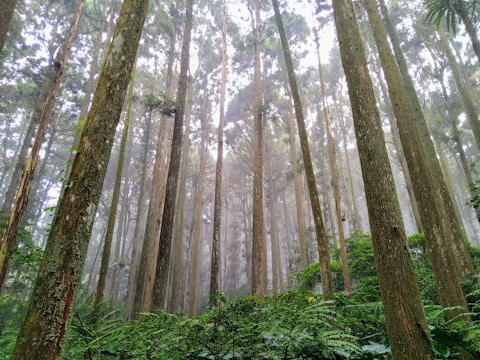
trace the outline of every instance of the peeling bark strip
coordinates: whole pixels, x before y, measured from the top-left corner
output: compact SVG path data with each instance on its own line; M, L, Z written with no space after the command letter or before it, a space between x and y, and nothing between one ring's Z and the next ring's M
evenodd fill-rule
M47 243L44 256L33 292L28 312L18 338L12 359L17 360L30 360L57 359L61 351L64 336L68 328L68 323L77 287L80 283L91 231L113 142L115 131L121 112L148 6L148 0L125 0L115 29L114 38L108 52L108 58L101 72L90 112L87 118L78 153L73 164L65 192L64 199L60 202Z

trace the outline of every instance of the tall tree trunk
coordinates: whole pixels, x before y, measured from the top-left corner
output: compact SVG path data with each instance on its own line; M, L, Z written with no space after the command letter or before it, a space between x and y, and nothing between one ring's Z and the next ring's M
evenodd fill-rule
M79 151L67 182L68 186L60 203L51 229L25 321L20 331L12 357L15 360L50 360L59 358L64 337L66 333L77 288L80 284L82 271L98 203L116 129L120 117L148 6L148 0L125 0L118 21L108 55L100 76L90 112L87 118L79 147Z
M347 256L344 231L343 227L344 217L342 214L337 164L335 154L335 146L332 131L330 113L326 99L327 97L324 78L320 58L320 54L319 41L316 28L314 28L317 51L317 57L321 89L321 93L327 138L329 159L332 177L333 191L334 189L335 208L339 238L340 250L342 265L342 269L344 284L344 288L347 296L350 296L352 290Z
M14 11L18 0L3 0L0 3L0 54L2 53L5 44L10 23L13 17Z
M413 108L416 124L431 172L432 172L432 177L435 182L434 187L437 192L437 196L442 202L440 208L446 211L449 222L455 232L454 243L450 245L457 264L460 264L459 269L465 276L473 272L473 267L470 256L465 246L463 236L464 231L463 226L455 211L453 199L452 199L446 186L444 178L427 125L412 79L409 74L406 61L400 47L398 37L389 17L388 12L383 0L380 0L380 4L384 22L388 34L393 48L396 60L410 104Z
M175 206L182 147L182 138L185 104L190 56L189 51L190 47L191 33L193 22L193 0L187 0L186 5L185 20L182 45L179 82L176 99L176 109L169 168L165 197L164 206L157 258L156 269L153 291L152 305L154 309L164 309L168 285L167 283L172 239L174 227Z
M227 78L227 65L228 61L227 48L227 33L228 29L227 24L228 15L226 2L224 2L223 7L222 47L221 79L220 90L220 98L219 121L217 135L217 157L215 173L214 213L213 226L213 233L211 259L210 292L211 297L221 292L220 286L221 272L220 274L221 254L221 239L222 207L223 153L225 117L226 88ZM213 303L216 307L220 304L217 298ZM224 228L227 229L227 223Z
M265 152L267 160L267 170L268 192L268 198L267 196L269 210L270 226L271 254L272 276L272 283L273 293L275 294L282 291L283 286L282 263L280 248L280 244L277 221L277 211L275 205L277 201L276 196L275 181L270 160L271 158L267 148Z
M328 246L320 204L309 146L301 101L294 70L291 56L282 20L279 9L278 0L272 0L275 12L275 17L280 37L291 90L292 94L299 132L302 152L309 192L315 226L320 265L323 294L324 300L332 300L334 291L330 266L330 260Z
M144 133L143 145L142 170L139 185L139 191L136 215L136 219L132 243L132 252L130 264L130 269L128 277L125 304L124 319L127 320L131 319L133 314L133 303L135 292L135 285L137 278L139 262L139 253L142 233L142 229L145 224L144 218L146 202L147 178L148 156L150 140L150 126L147 126Z
M305 217L305 213L303 207L303 197L298 165L297 154L297 150L295 141L293 115L290 109L287 114L288 118L287 126L288 130L289 144L295 190L295 201L297 217L297 224L299 241L300 257L300 261L301 269L306 269L309 263L308 256Z
M192 237L190 269L191 273L189 286L190 292L190 297L189 301L188 314L193 316L197 315L199 299L200 260L201 254L202 235L203 213L202 215L203 205L204 186L206 163L206 145L208 126L208 117L206 109L208 99L205 97L203 100L201 119L201 140L199 148L199 156L200 162L198 176L196 180L197 184L196 188L194 204L193 222L192 226L193 230ZM207 94L206 90L203 94Z
M413 266L406 243L406 236L384 139L380 117L377 107L372 82L368 72L367 64L352 2L348 0L334 0L333 4L335 21L345 75L347 80L365 188L377 271L386 320L387 331L393 359L434 359L432 346Z
M409 196L411 206L414 219L414 223L417 233L423 233L423 231L419 209L416 197L413 189L413 185L403 147L401 141L399 131L393 110L393 106L389 99L387 87L381 76L380 75L378 80L387 109L387 116L391 128L393 141L398 160L399 162L404 176L407 192Z
M477 147L480 151L480 121L468 88L459 65L449 45L445 34L440 27L438 31L441 47L444 52L450 66L462 103L469 124L472 130Z
M353 219L354 223L353 225L354 229L360 229L362 226L361 219L357 197L350 163L348 151L347 133L344 118L343 112L339 117L339 121L342 133L343 143L343 148L345 156L346 167L349 187L350 190L353 209L354 214Z
M254 89L253 108L253 131L254 135L253 146L254 157L253 166L253 221L252 244L252 294L263 296L267 294L267 262L265 225L264 214L264 186L263 163L263 136L263 106L261 84L261 64L260 51L261 41L260 28L261 24L260 11L261 0L254 0L254 10L249 8L251 14L252 26L252 31L254 35L254 66L253 85Z
M63 73L78 26L85 0L80 0L75 11L74 17L64 42L62 51L59 58L52 64L54 68L54 74L49 88L48 95L39 120L39 124L32 148L25 165L16 198L0 247L0 290L4 282L9 259L13 251L16 238L20 222L28 202L30 187L36 167L40 157L40 152L46 132L54 107L57 94L60 87Z
M191 79L187 87L187 94L185 114L185 124L183 138L183 147L181 159L178 187L178 194L176 204L175 224L172 260L172 290L168 309L172 314L178 311L181 286L182 270L182 257L183 251L185 218L184 214L185 210L187 176L190 154L191 143L190 139L191 121L191 114L193 103L193 82Z
M368 15L384 72L390 97L397 122L400 137L411 176L413 187L418 204L423 228L439 293L440 301L444 307L461 306L466 312L467 306L460 283L464 272L459 268L461 265L455 260L453 248L456 236L461 235L455 233L455 228L451 226L450 219L443 209L441 200L436 193L434 178L427 161L426 155L421 145L421 139L416 126L416 118L405 91L404 84L386 36L375 0L365 0ZM451 316L463 311L459 310L450 314Z
M101 309L100 305L103 300L108 269L110 264L109 262L112 244L113 235L117 216L117 212L120 195L120 189L121 187L127 142L132 107L132 103L134 88L134 72L132 74L128 91L126 114L122 134L118 160L113 190L112 199L107 226L107 230L104 243L99 276L94 303L94 307L95 307L93 315L94 319L97 319L100 313ZM149 116L151 117L151 111ZM119 223L117 226L121 226Z
M163 206L164 192L163 179L168 172L168 161L165 165L165 158L164 147L167 148L166 139L171 139L169 128L167 115L162 114L160 122L155 159L152 178L152 184L150 192L148 209L144 237L141 254L132 308L132 317L137 319L139 313L145 310L144 306L146 292L153 280L149 281L149 273L150 263L155 262L156 248L161 222ZM176 30L171 34L169 50L165 89L166 99L170 100L173 92L172 90L173 68L175 56Z

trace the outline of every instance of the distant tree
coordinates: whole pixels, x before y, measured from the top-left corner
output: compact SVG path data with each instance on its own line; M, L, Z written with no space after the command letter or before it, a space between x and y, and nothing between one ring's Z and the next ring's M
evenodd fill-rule
M434 359L434 354L412 262L408 250L404 228L388 156L372 83L368 70L353 3L349 0L334 0L333 4L335 21L344 71L347 81L362 169L378 277L386 321L388 337L393 359Z
M64 338L67 330L77 289L80 284L82 271L97 207L117 125L120 117L148 6L148 0L125 0L123 4L113 37L98 83L91 109L87 118L76 157L70 174L64 196L59 204L46 246L45 253L33 291L27 315L18 337L12 359L25 360L57 359L60 355Z

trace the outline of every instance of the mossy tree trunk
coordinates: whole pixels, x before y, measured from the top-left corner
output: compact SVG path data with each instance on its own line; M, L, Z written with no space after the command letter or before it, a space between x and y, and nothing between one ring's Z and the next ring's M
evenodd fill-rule
M26 318L18 337L12 359L25 360L57 359L61 352L63 340L66 333L77 289L80 283L92 227L113 142L116 128L120 117L148 6L148 0L124 0L111 45L98 82L91 109L87 118L76 158L67 182L64 198L60 201L47 243L43 260L41 264Z
M343 64L348 86L363 176L379 283L385 313L388 337L393 359L434 359L432 346L413 266L406 242L406 237L388 156L372 83L368 70L364 51L352 2L348 0L334 0L333 4L335 21Z

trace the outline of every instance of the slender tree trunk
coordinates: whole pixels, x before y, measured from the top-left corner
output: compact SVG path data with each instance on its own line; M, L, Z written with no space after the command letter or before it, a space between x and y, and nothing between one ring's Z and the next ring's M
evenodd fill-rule
M300 264L302 269L306 269L309 263L308 258L307 240L306 236L305 213L303 207L303 200L302 187L301 185L297 159L297 150L295 141L293 115L290 110L288 113L288 124L287 122L289 140L289 144L295 191L295 201L297 217L297 224L299 240L300 258Z
M317 56L321 88L321 92L327 137L329 159L332 177L332 181L334 193L336 217L339 236L340 250L342 265L342 269L344 284L344 288L347 295L349 297L352 290L346 250L345 238L343 226L344 216L342 215L340 194L337 164L335 154L335 146L332 132L330 115L327 102L326 101L326 91L320 59L319 43L316 29L314 29L317 52Z
M382 93L385 100L387 109L386 111L392 133L393 140L397 156L404 176L407 192L408 193L412 210L417 234L418 233L423 233L423 231L419 209L416 197L413 189L413 185L403 147L401 141L399 131L393 110L393 107L390 101L385 83L379 75L379 82Z
M15 360L56 360L61 352L63 340L66 333L77 288L80 282L93 223L114 138L116 126L120 118L125 96L148 6L148 0L125 0L116 27L113 40L108 52L82 136L78 154L72 168L64 198L60 202L49 236L25 321L20 331L12 357Z
M440 27L438 31L441 47L444 52L450 66L462 103L469 124L472 130L477 147L480 151L480 123L476 109L472 99L470 95L468 87L463 76L459 65L449 45L445 34Z
M139 260L139 253L142 233L142 229L145 224L144 218L146 202L147 178L148 158L151 128L149 122L146 126L144 133L143 145L143 163L141 177L139 185L139 192L136 215L136 219L132 243L132 255L130 264L130 268L127 285L127 290L124 315L125 320L130 320L133 316L133 304L135 293L135 286L138 276Z
M197 315L199 299L199 292L200 264L202 237L203 213L202 215L203 205L204 186L206 163L206 145L208 125L208 116L204 108L202 111L201 128L201 141L199 149L199 153L200 163L195 196L194 204L193 225L192 223L193 233L192 242L191 261L189 262L191 269L191 274L189 287L190 293L188 312L191 316ZM206 107L207 98L204 98L202 107Z
M260 13L260 0L255 0L255 7L253 11L250 9L252 21L252 29L254 36L254 66L253 85L254 89L253 108L253 129L254 134L253 147L254 156L253 167L253 222L252 245L252 294L263 296L267 294L267 271L265 221L264 218L264 186L263 163L263 145L264 141L263 126L263 106L261 84L261 68L260 49L261 43L260 28L261 24Z
M176 100L176 109L169 168L165 197L164 206L157 258L156 269L156 273L154 282L152 304L154 309L164 309L168 285L167 283L172 239L174 227L175 204L177 192L178 178L182 147L182 139L188 72L190 56L189 52L193 19L193 0L187 0L186 5L185 21L183 35L179 82Z
M277 215L277 211L275 206L276 198L275 181L269 159L271 159L267 150L265 152L267 159L268 199L267 197L268 202L270 223L271 256L272 274L272 283L273 293L275 294L282 291L283 286L282 261L280 250L280 242L278 234Z
M187 88L187 94L185 114L185 124L183 138L183 145L179 177L178 193L176 205L175 224L172 263L172 292L169 305L169 312L174 313L178 311L182 273L182 254L184 249L183 242L184 244L185 209L187 176L190 154L191 143L190 139L191 121L191 114L193 103L193 82L191 79Z
M347 81L352 109L366 195L380 289L383 303L388 335L393 359L434 359L432 346L413 266L406 243L406 237L384 139L381 122L376 103L372 82L368 72L367 64L352 2L348 0L333 0L335 22L343 65Z
M359 208L355 187L353 180L353 177L349 158L347 138L347 133L344 120L343 113L339 117L339 121L342 133L343 143L343 148L345 155L346 168L347 172L348 182L351 194L354 217L353 219L354 223L354 229L360 229L362 226Z
M40 152L46 132L54 107L57 94L60 87L63 73L78 26L85 0L80 0L65 40L61 54L57 61L53 64L54 68L54 74L50 86L47 98L41 115L39 120L39 124L32 148L25 165L16 198L0 247L0 290L3 285L5 278L9 259L13 251L16 238L20 222L27 206L30 188L34 173L40 157Z
M120 195L120 191L122 180L124 163L125 161L125 154L127 143L131 113L134 85L134 73L132 73L129 87L126 113L120 147L112 198L107 226L106 236L104 242L102 257L99 276L94 304L95 308L93 318L97 319L100 313L101 309L100 305L103 300L108 269L110 264L109 262L112 244L113 235L117 216L117 211ZM117 226L121 226L119 223Z
M150 190L149 202L146 225L139 266L138 275L132 309L132 317L137 319L139 313L143 311L149 311L150 306L151 296L148 296L148 305L145 309L145 301L147 296L147 292L151 294L154 274L149 277L149 269L153 266L153 270L156 267L155 256L158 251L158 237L160 229L164 199L165 181L169 166L165 159L164 147L166 148L171 137L167 116L162 114L157 142L156 155L153 170L151 192ZM165 92L168 101L172 94L172 89L173 69L176 39L176 31L170 39L170 43Z
M323 294L324 300L332 300L334 291L330 266L330 260L328 247L324 224L318 194L311 156L309 148L308 140L301 101L293 66L293 64L278 4L278 0L272 0L275 12L275 17L281 40L284 57L291 89L300 137L303 158L307 180L315 226L320 263Z
M225 113L227 70L228 57L227 52L227 33L228 29L227 24L228 15L226 1L223 5L222 49L221 79L220 90L220 103L219 122L217 134L217 157L215 173L214 213L213 226L213 234L211 260L210 289L210 296L214 296L221 292L220 286L221 242L222 205L223 157L224 133ZM216 306L220 305L217 298L212 304ZM226 219L227 214L224 215ZM227 223L225 227L227 230ZM226 238L223 240L226 242Z

